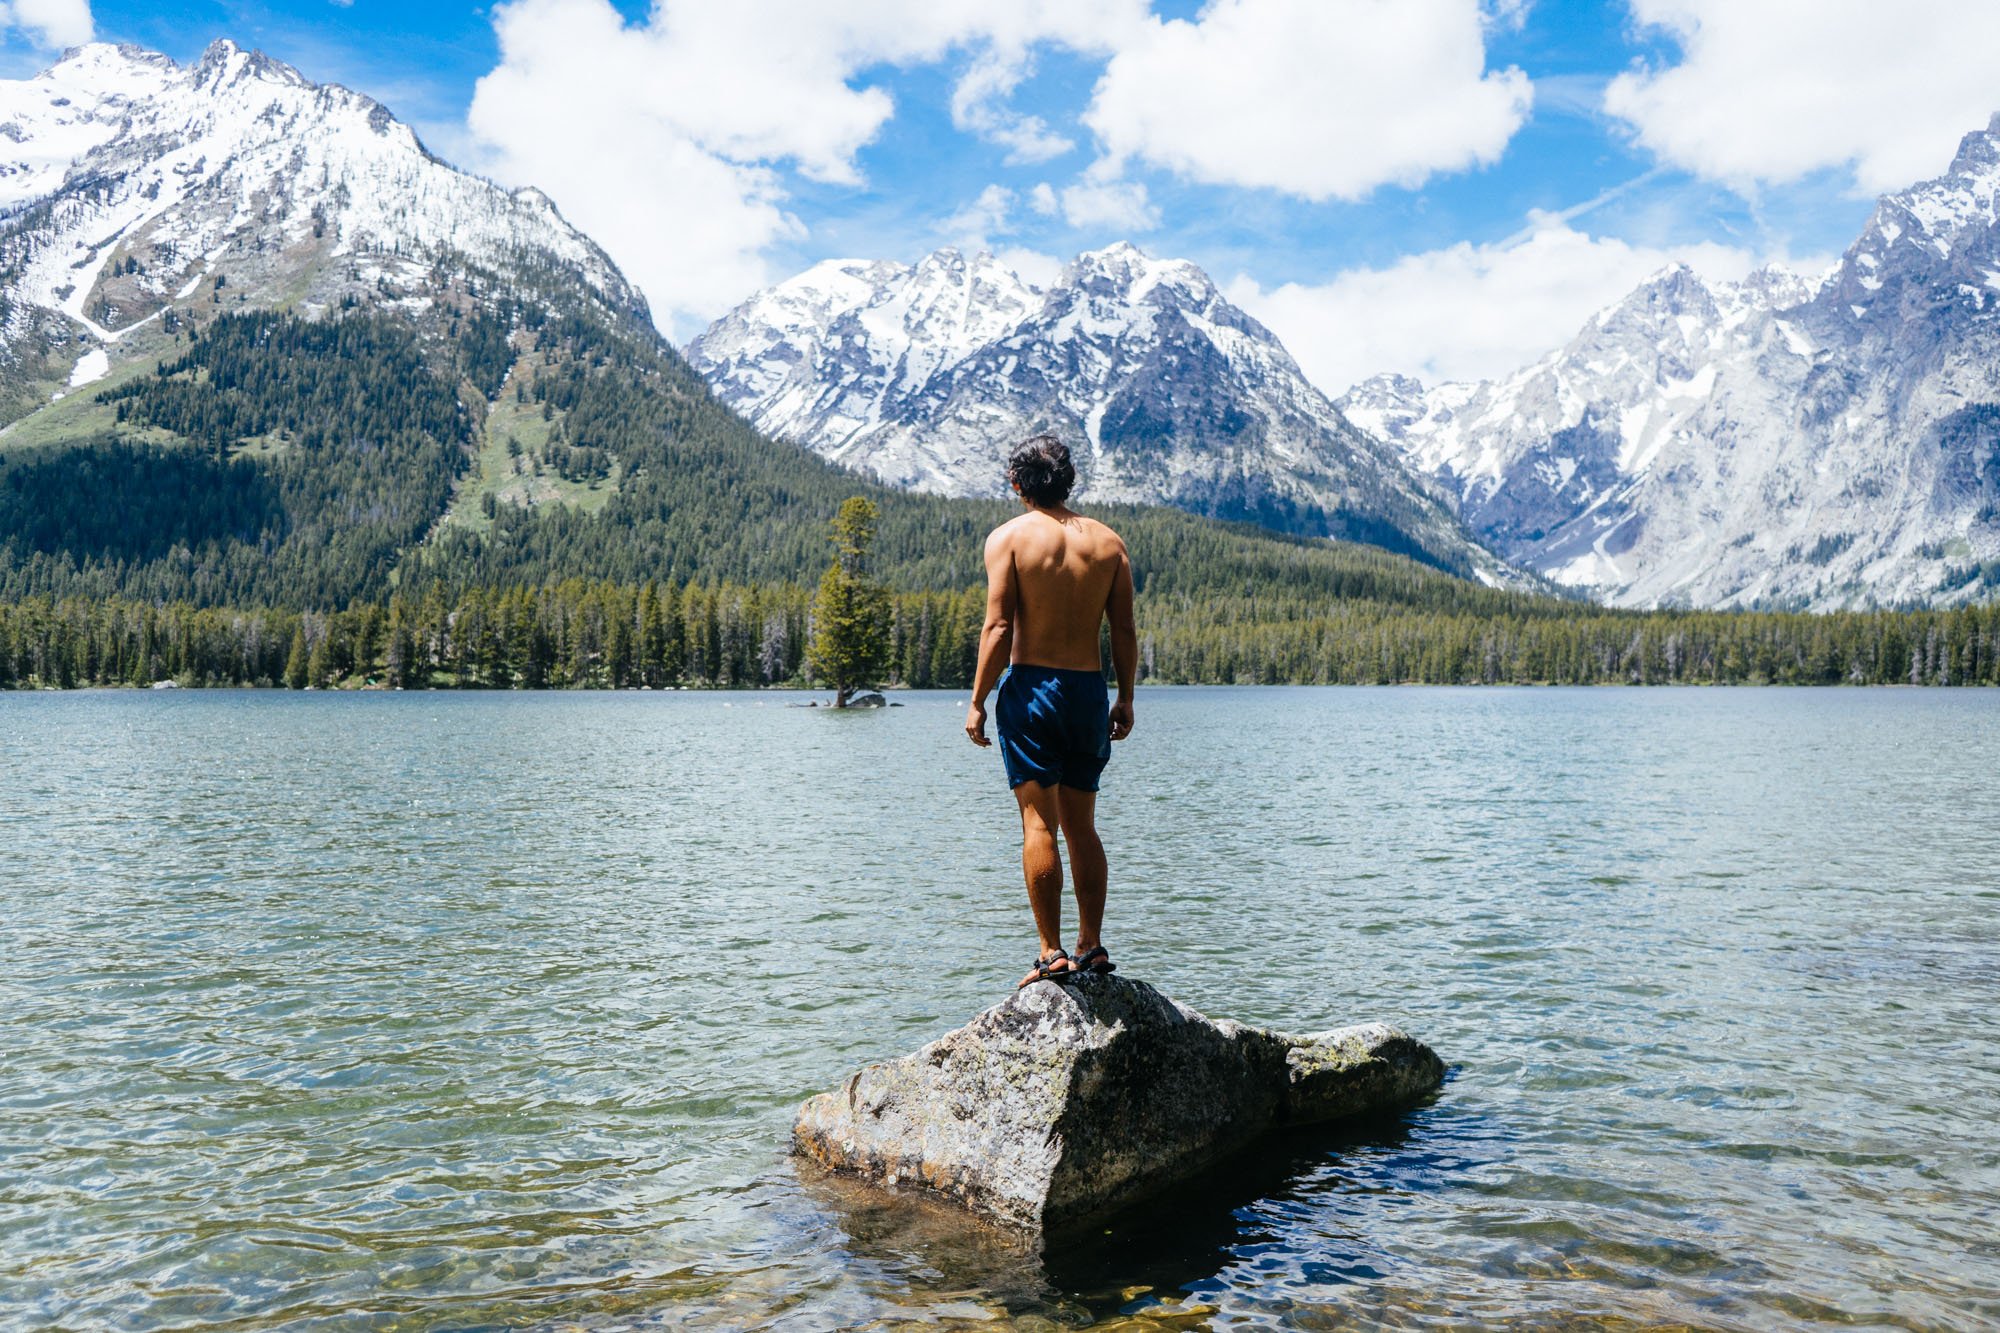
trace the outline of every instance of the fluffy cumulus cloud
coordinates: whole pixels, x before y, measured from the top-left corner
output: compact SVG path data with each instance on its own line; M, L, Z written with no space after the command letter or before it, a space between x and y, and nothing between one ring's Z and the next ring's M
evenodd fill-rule
M1015 191L997 184L986 186L976 198L940 223L938 231L956 244L975 249L984 247L992 237L1006 234L1013 230L1010 218L1016 199Z
M1465 243L1401 258L1387 267L1350 270L1321 285L1287 284L1268 290L1242 276L1229 285L1228 296L1276 332L1316 385L1333 396L1372 374L1391 371L1417 375L1428 383L1495 377L1520 368L1567 342L1593 313L1624 296L1651 274L1670 263L1686 262L1707 279L1743 277L1758 261L1747 251L1712 243L1662 249L1588 234L1551 215L1540 215L1522 236L1486 247Z
M1007 105L1007 100L1033 70L1028 55L1020 50L989 50L973 63L954 88L952 111L954 126L1007 148L1008 163L1040 163L1069 152L1075 146L1069 138L1052 130L1042 118L1023 113Z
M513 0L493 12L501 63L479 82L468 116L468 131L488 156L481 165L502 179L539 185L575 223L600 241L645 291L662 325L679 332L736 302L768 278L764 256L775 243L801 235L801 224L786 210L781 171L836 184L860 183L856 155L895 111L885 88L856 81L871 68L935 62L958 50L972 57L953 110L965 128L1007 145L1015 157L1030 160L1061 150L1060 138L1038 120L1008 111L1005 99L1028 70L1026 53L1040 43L1091 52L1108 51L1147 23L1145 0L1031 0L995 6L966 0L883 0L863 6L782 0L658 4L644 23L629 23L605 0Z
M996 251L996 259L1037 288L1047 288L1056 278L1064 266L1064 261L1058 257L1024 247L1007 247Z
M1152 204L1146 187L1141 183L1108 178L1087 173L1076 182L1063 188L1056 196L1065 222L1080 230L1116 233L1121 235L1143 233L1154 229L1161 223L1158 209Z
M1957 138L2000 112L2000 3L1987 0L1769 0L1630 0L1635 22L1669 34L1681 50L1678 61L1621 75L1606 88L1605 110L1629 124L1638 142L1665 161L1740 187L1792 180L1819 169L1852 167L1857 185L1875 193L1940 173Z
M62 48L89 42L95 32L88 0L12 0L12 3L0 3L0 24L23 31L37 44L51 48Z
M1206 183L1272 188L1313 200L1361 198L1384 184L1416 185L1432 174L1495 162L1530 110L1533 88L1522 70L1486 70L1485 26L1489 19L1477 0L1212 0L1195 20L1155 21L1111 58L1084 117L1112 163L1138 159Z

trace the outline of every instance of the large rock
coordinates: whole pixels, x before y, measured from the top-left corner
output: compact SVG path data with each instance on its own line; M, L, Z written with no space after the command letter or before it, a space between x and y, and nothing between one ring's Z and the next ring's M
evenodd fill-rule
M1387 1024L1368 1024L1299 1038L1202 1016L1141 982L1090 974L1065 985L1037 982L912 1055L862 1069L837 1090L806 1101L794 1126L793 1151L830 1169L894 1188L928 1190L1002 1222L1040 1229L1061 1227L1126 1203L1192 1173L1268 1129L1397 1111L1432 1093L1443 1080L1443 1063L1428 1047Z

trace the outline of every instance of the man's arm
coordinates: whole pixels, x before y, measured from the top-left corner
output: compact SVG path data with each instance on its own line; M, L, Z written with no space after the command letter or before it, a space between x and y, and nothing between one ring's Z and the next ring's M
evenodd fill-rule
M986 614L980 640L972 694L965 723L967 736L982 748L991 744L985 733L986 713L985 702L1010 658L1014 621L1018 603L1018 588L1011 550L1001 528L988 537L984 555L988 585Z
M1134 693L1138 660L1138 644L1134 615L1134 589L1129 557L1121 545L1107 608L1113 664L1118 686L1117 698L1110 712L1110 735L1112 740L1122 740L1131 733L1134 725Z

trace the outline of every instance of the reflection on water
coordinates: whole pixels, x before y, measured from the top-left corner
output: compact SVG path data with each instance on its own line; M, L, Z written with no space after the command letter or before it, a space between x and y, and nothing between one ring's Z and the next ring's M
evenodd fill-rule
M1429 1039L1455 1068L1440 1098L1388 1125L1274 1141L1162 1199L1038 1253L945 1209L800 1176L782 1154L792 1108L860 1063L911 1049L1006 993L1032 947L998 765L958 736L959 701L933 694L866 716L783 709L781 696L0 695L0 1325L263 1328L1050 1326L1606 1324L1966 1326L2000 1321L1996 900L2000 902L1999 696L1900 692L1179 690L1142 695L1139 732L1114 761L1101 808L1116 867L1109 925L1123 968L1207 1012L1303 1031L1380 1017Z
M1239 1253L1283 1243L1280 1228L1265 1225L1260 1217L1313 1207L1316 1197L1352 1188L1387 1195L1412 1187L1400 1179L1414 1162L1406 1117L1365 1126L1292 1132L1273 1136L1145 1203L1045 1241L981 1222L946 1204L857 1184L803 1165L798 1168L804 1189L839 1229L847 1255L878 1267L912 1289L959 1292L1012 1315L1032 1313L1083 1324L1115 1313L1165 1319L1216 1308L1204 1300ZM1365 1262L1352 1263L1336 1244L1313 1258L1311 1280L1352 1281L1369 1272ZM1362 1182L1337 1165L1363 1158L1370 1163Z

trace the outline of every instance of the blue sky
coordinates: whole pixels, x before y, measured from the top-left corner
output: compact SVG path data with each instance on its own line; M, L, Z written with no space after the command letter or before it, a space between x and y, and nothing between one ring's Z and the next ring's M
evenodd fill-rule
M499 5L312 0L99 0L69 23L186 59L224 35L383 100L444 157L511 183L538 184L641 283L667 331L683 338L754 288L830 256L914 258L943 243L990 247L1038 279L1079 250L1129 238L1153 254L1191 258L1277 332L1330 392L1375 369L1442 378L1502 373L1561 342L1588 314L1667 261L1730 279L1763 261L1822 266L1859 231L1877 193L1943 170L1959 137L2000 107L2000 6L1989 0L1909 0L1886 39L1879 6L1848 0L1027 0L979 7L954 0L733 0L653 6L614 0L517 0ZM31 73L69 31L13 26L6 37L11 72Z

